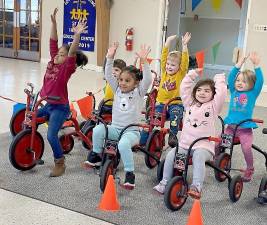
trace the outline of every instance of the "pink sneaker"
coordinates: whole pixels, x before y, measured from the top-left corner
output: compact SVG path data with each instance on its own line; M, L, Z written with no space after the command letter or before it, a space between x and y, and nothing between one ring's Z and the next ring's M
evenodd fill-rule
M250 169L247 168L244 172L243 176L242 177L242 181L245 182L250 182L254 173L254 168L250 168Z

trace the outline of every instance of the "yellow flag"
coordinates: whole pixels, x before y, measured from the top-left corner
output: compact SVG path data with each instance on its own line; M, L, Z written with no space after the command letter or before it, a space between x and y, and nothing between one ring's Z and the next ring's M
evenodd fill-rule
M219 12L220 11L223 0L211 0L212 8L217 12Z

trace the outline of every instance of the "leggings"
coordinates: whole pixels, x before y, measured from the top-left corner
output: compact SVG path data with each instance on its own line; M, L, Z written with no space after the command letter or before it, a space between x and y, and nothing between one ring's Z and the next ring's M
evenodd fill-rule
M205 176L205 162L213 159L213 154L212 156L211 152L206 149L195 149L191 151L191 152L193 163L193 178L192 185L196 186L200 191L202 188ZM173 176L173 170L176 148L173 148L167 155L165 160L163 174L163 178L161 182L161 183L166 184ZM179 153L187 154L187 150L182 148L179 148Z
M253 137L253 133L251 128L239 128L241 129L237 129L235 137L238 137L240 141L242 151L247 165L247 169L253 169L253 156L252 149ZM234 130L234 127L232 126L227 126L226 130L225 131L226 134L233 134Z
M118 148L124 165L124 169L126 172L130 172L134 171L134 162L132 148L134 145L138 144L140 139L140 135L139 131L133 130L126 130L122 136L118 144ZM103 124L100 124L93 129L93 152L100 153L102 153L103 149L103 145L105 136L105 128ZM120 134L121 130L111 125L108 125L108 138L112 140L117 140Z

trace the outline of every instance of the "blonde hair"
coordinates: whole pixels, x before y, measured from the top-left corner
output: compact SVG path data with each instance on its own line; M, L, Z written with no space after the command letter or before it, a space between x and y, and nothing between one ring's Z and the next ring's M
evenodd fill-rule
M169 51L168 58L178 59L176 60L179 62L180 62L182 54L180 51L171 51L170 53Z
M241 73L242 73L245 80L249 87L249 89L252 89L254 86L256 81L256 77L254 72L250 70L247 69L245 70L239 73ZM239 75L239 74L236 76L236 80L237 78Z

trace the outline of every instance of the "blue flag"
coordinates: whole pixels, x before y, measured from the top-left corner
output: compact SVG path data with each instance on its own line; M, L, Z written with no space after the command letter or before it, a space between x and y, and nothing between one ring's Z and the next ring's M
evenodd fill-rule
M201 1L202 0L192 0L192 11L194 11L194 10L198 5Z

